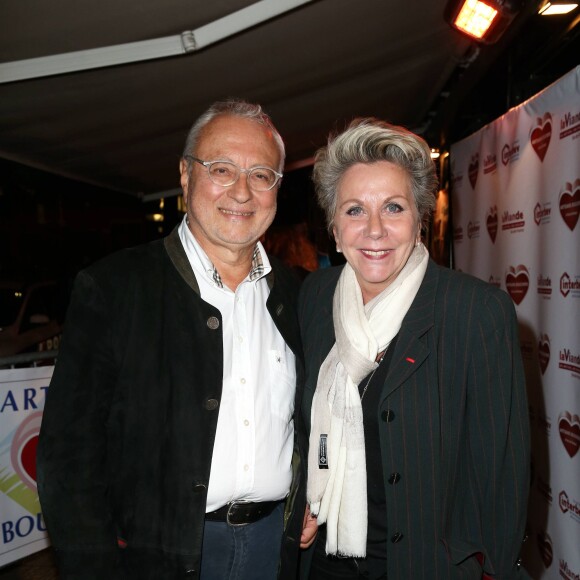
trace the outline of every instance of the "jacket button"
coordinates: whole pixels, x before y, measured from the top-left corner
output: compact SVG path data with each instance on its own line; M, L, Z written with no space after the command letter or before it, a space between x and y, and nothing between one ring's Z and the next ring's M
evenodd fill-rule
M211 399L207 399L204 403L205 409L211 411L217 409L219 405L219 403L217 399L209 398Z
M185 575L188 576L192 576L196 573L195 569L186 569L185 571Z
M393 543L397 543L402 540L403 536L403 534L399 532L396 532L391 538L391 542Z
M205 484L201 483L195 483L197 484L193 484L193 491L197 493L205 492L207 488L207 487Z
M382 420L386 422L391 422L393 421L395 417L395 413L390 409L387 410L382 412L381 415Z
M388 479L388 483L392 485L397 483L400 481L401 477L400 473L396 472L393 472Z
M214 330L218 328L220 323L218 318L214 316L211 316L207 321L207 325L210 329Z

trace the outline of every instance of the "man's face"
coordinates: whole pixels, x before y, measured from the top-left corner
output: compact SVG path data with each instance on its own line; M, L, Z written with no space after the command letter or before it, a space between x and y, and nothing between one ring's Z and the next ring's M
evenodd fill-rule
M183 159L180 165L182 187L191 231L210 258L226 249L235 252L253 248L257 240L263 235L274 219L278 186L268 191L256 192L248 188L246 174L241 174L237 182L230 186L224 187L213 183L209 178L207 170L203 165L192 161L190 171ZM208 123L202 131L193 155L205 161L224 160L233 162L242 168L248 169L257 166L266 166L278 171L281 159L279 150L272 134L267 128L255 121L230 115L220 115Z

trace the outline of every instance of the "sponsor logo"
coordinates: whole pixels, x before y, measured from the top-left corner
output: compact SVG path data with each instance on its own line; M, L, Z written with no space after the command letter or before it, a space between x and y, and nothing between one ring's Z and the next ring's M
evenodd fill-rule
M574 498L570 498L565 490L562 490L559 494L559 506L563 514L567 514L573 519L580 523L580 503L576 500Z
M473 190L475 188L478 176L479 166L479 154L475 153L472 157L470 162L468 166L468 177Z
M486 174L496 172L497 168L497 158L495 154L491 153L486 155L483 162L483 173Z
M575 113L567 112L562 117L560 120L560 132L559 136L561 140L572 135L574 135L580 132L580 112Z
M563 559L559 559L559 575L566 580L580 580L580 573L577 572L571 569L567 561Z
M14 470L24 485L34 492L36 492L36 452L38 443L42 412L36 411L30 415L21 423L16 432L13 439L11 449L11 463Z
M523 212L520 210L516 210L514 213L507 210L503 212L501 220L502 220L502 230L506 231L508 230L512 232L518 231L522 231L525 225L525 220Z
M563 444L570 457L573 458L580 447L580 418L577 414L571 415L569 412L565 411L560 414L558 424L560 437Z
M38 514L38 498L36 484L36 453L42 416L42 410L35 410L28 415L9 436L9 461L0 467L0 471L4 476L0 480L0 491L8 496L32 515L22 517L17 522L7 521L2 522L1 526L4 543L11 541L17 536L24 537L33 531ZM24 394L26 402L21 405L17 397L13 396L9 406L5 403L4 413L20 407L31 409L36 409L35 396L40 394L38 389L30 388L28 395Z
M546 224L550 222L551 210L551 205L549 202L544 204L537 203L534 209L534 221L538 226L542 224Z
M497 207L493 205L489 210L486 217L486 227L492 243L494 243L497 235L498 227L498 222Z
M463 227L459 226L453 229L453 237L454 241L458 242L462 241L464 236L463 231Z
M552 293L552 286L551 277L540 274L537 278L537 293L541 296L545 298L549 298Z
M566 182L560 194L559 201L559 207L562 218L571 231L575 229L580 213L580 179L576 179L573 184Z
M543 563L545 568L549 568L552 563L553 559L553 549L552 542L551 538L548 533L543 531L537 534L537 543L539 552Z
M550 340L547 334L541 334L538 345L538 356L540 368L542 375L544 374L548 366L550 359Z
M529 287L529 274L527 268L523 265L519 265L515 267L510 266L505 278L505 283L507 291L517 306L522 302L526 295Z
M567 272L564 272L560 279L560 291L562 295L566 298L571 291L574 297L580 296L580 277L576 276L575 279L572 279Z
M511 163L519 159L520 154L520 150L519 141L517 140L512 143L504 145L501 152L501 157L503 165L506 166Z
M559 368L563 370L569 371L576 375L580 376L580 355L572 353L570 349L563 348L559 353Z
M542 162L543 162L550 143L552 131L552 120L550 112L546 112L542 118L538 117L530 135L530 141L534 150Z
M470 222L468 223L467 230L467 235L469 239L478 238L480 235L480 225L479 221Z

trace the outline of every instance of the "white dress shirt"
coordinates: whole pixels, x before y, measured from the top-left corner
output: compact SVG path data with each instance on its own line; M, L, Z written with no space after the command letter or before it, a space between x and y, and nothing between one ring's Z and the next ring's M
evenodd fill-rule
M296 377L294 356L277 329L266 307L269 290L265 276L272 270L263 247L258 241L252 271L234 292L223 285L214 266L189 229L185 217L179 228L180 238L199 285L202 299L220 310L222 317L223 351L223 388L213 453L206 509L209 513L231 501L242 500L259 502L282 499L288 494L291 481L291 464L294 434L293 415Z

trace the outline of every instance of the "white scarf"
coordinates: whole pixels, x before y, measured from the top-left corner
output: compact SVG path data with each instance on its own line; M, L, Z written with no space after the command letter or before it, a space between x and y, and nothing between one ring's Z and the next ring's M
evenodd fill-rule
M413 301L424 277L428 262L428 251L421 242L414 249L406 264L397 277L385 290L367 304L363 305L361 290L352 267L347 263L341 273L333 299L333 317L336 341L321 367L312 405L308 473L307 496L312 514L318 515L318 522L327 524L326 553L363 558L366 554L367 524L367 483L362 405L358 389L359 383L377 367L376 358L378 353L384 351L399 331L402 321ZM319 469L320 445L326 445L322 462L327 458L328 469Z

